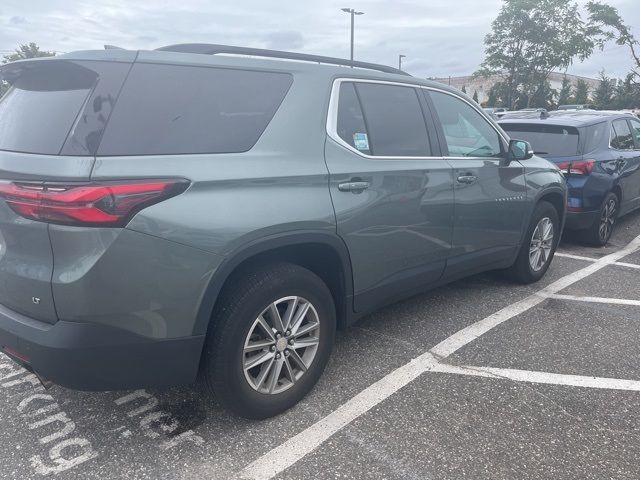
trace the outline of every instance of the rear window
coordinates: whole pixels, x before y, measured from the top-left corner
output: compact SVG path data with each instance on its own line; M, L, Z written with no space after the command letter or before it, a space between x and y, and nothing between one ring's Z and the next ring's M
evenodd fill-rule
M118 100L99 147L98 154L107 156L128 155L231 153L248 151L255 144L273 117L291 85L293 80L291 74L204 67L191 67L150 64L136 64L132 69Z
M11 86L7 93L0 99L0 150L58 155L75 121L97 80L97 75L92 71L74 63L61 61L41 61L28 66L26 64L7 67L3 75L10 82Z
M541 124L520 124L500 123L501 127L508 132L511 138L528 141L532 146L537 155L554 157L571 156L579 155L579 133L576 127Z

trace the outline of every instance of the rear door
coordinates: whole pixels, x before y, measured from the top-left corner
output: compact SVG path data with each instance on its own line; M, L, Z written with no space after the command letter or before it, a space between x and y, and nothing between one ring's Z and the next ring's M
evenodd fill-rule
M480 112L477 108L461 98L447 92L429 89L426 93L433 103L433 109L441 138L445 157L453 169L455 206L453 240L451 258L447 263L446 276L456 277L474 270L479 270L510 258L510 253L514 252L521 240L523 227L527 219L527 207L524 168L519 162L506 163L504 155L504 141L498 131Z
M635 209L640 208L640 121L632 118L628 119L628 120L634 142L633 152L629 152L629 157L628 161L632 164L633 173L630 178L632 197L635 193L635 197L632 203L632 208Z
M36 208L32 205L21 205L12 193L16 187L23 192L31 192L33 198L45 189L76 182L89 180L98 141L115 100L114 83L120 86L129 67L126 63L108 64L101 62L79 62L61 59L47 59L9 64L0 68L0 74L12 86L0 100L0 188L3 198L0 202L0 304L29 317L52 323L57 320L51 286L53 258L47 223L25 218L15 212L20 208Z
M330 189L337 219L337 230L348 246L354 273L355 307L357 311L369 310L394 298L408 295L441 278L451 246L452 233L453 193L452 168L439 154L431 119L419 90L409 85L353 80L338 80L334 84L329 117L325 156L330 175Z
M620 178L619 182L622 190L621 214L624 214L640 206L640 148L636 145L632 128L637 133L638 122L623 118L613 120L612 125L610 146L613 151Z

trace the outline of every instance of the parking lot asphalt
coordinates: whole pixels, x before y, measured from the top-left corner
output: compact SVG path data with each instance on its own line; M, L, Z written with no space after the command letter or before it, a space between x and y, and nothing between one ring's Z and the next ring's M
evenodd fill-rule
M494 273L474 276L383 309L338 335L333 356L317 387L300 404L284 414L258 423L233 417L193 388L97 393L77 392L54 387L46 392L31 375L0 356L0 474L1 478L174 479L276 478L281 479L383 478L388 479L512 479L640 478L640 287L640 241L640 214L622 219L608 247L597 249L581 245L575 237L564 240L547 276L536 285L515 286Z

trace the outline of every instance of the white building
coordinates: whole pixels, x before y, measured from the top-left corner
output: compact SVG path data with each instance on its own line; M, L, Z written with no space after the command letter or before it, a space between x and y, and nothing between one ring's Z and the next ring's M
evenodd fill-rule
M489 92L494 84L502 80L499 74L487 77L466 76L437 78L433 80L450 85L461 90L465 88L466 92L469 96L473 96L475 92L477 92L479 104L488 100ZM590 95L598 86L600 81L596 79L567 74L552 72L548 78L552 88L559 92L562 86L563 79L566 77L571 83L574 89L580 79L586 82L589 88Z

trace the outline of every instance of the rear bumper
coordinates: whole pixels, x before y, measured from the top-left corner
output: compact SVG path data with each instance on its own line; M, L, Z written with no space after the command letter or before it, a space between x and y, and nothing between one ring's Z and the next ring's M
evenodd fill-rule
M589 228L598 220L599 216L599 211L593 211L589 212L567 212L566 219L565 228L569 230L580 230Z
M197 336L163 340L151 339L103 325L61 321L53 325L31 319L0 305L0 350L8 349L21 357L19 361L46 379L65 387L80 390L115 390L157 386L184 385L195 382L205 336Z

